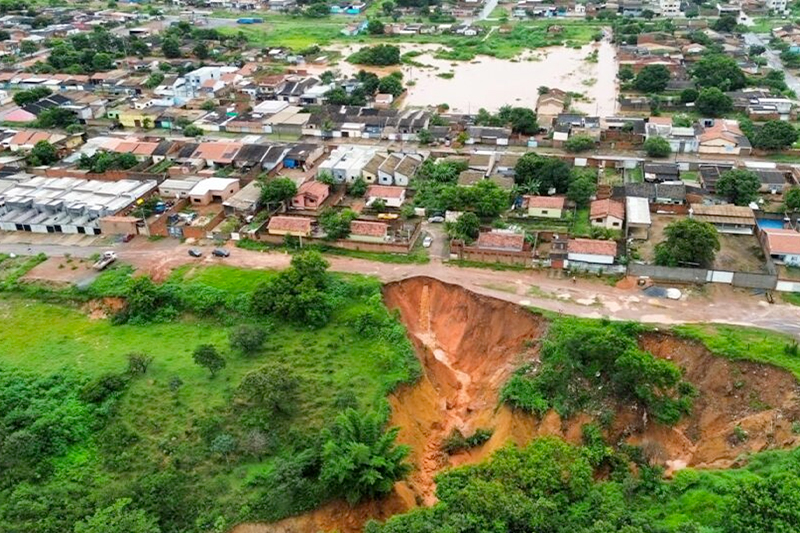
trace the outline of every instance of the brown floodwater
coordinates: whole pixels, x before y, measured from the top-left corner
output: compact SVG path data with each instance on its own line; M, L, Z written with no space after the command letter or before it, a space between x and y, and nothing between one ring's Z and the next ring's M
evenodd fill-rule
M436 59L433 54L443 46L404 44L400 45L402 53L413 50L423 52L413 60L427 67L402 65L405 82L412 82L404 99L404 106L432 106L447 103L454 112L475 113L481 107L493 112L507 104L534 108L538 97L537 87L544 86L582 94L583 98L573 100L572 107L581 112L603 116L613 115L617 108L618 86L616 77L618 65L614 47L608 40L574 49L561 46L526 51L510 61L486 56L478 56L470 62ZM343 61L335 67L347 74L352 74L363 68ZM361 46L349 46L340 49L345 58ZM382 75L398 67L375 71ZM596 60L589 59L593 51L597 52Z

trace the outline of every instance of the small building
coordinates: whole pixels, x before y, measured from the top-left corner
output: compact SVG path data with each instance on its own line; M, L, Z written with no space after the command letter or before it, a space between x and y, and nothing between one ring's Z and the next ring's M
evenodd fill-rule
M749 207L729 204L715 205L691 204L690 212L690 216L700 221L707 222L715 226L718 232L722 233L746 235L753 235L756 226L756 222L753 210Z
M795 267L800 266L800 232L789 229L766 228L761 231L761 239L765 249L769 256L777 263Z
M590 207L590 222L592 226L618 230L622 230L625 213L625 206L621 202L610 199L604 199L591 202Z
M565 197L535 196L531 196L527 195L523 197L524 206L527 211L528 216L542 218L562 218L565 205Z
M201 180L193 187L189 193L190 202L194 205L207 205L211 203L222 203L240 190L239 180L234 178L227 178L214 177Z
M568 260L571 261L584 263L613 265L617 252L617 242L610 240L600 240L580 238L569 239L568 246Z
M252 181L236 193L223 202L223 207L227 215L242 215L246 216L253 215L256 211L258 207L261 195L261 188L257 181Z
M385 222L358 220L353 220L350 224L350 239L355 241L380 243L388 240L389 225Z
M725 119L716 119L712 120L707 120L703 131L699 137L699 153L704 154L739 155L749 155L751 151L751 146L748 139L742 132L737 121Z
M268 233L271 235L305 237L311 236L313 218L294 216L280 216L273 216L270 220L267 227Z
M382 200L386 207L399 208L403 203L405 201L406 189L402 187L387 186L379 185L372 185L369 186L365 195L366 201L366 206L369 207L377 201Z
M636 197L630 196L626 198L626 207L625 211L626 219L626 231L629 238L646 240L649 238L650 228L652 224L648 199L643 197Z
M321 207L330 194L330 188L327 184L315 180L304 182L299 188L297 194L292 198L291 205L293 209L310 210L316 210Z
M654 182L677 181L680 179L680 174L678 166L676 163L667 163L645 162L643 168L644 180L648 182Z

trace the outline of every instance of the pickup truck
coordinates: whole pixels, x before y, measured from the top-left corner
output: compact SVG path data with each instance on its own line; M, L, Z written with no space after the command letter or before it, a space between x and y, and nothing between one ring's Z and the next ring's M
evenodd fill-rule
M116 253L112 251L107 251L102 254L99 260L94 263L92 267L94 270L101 271L111 264L116 261L117 257Z

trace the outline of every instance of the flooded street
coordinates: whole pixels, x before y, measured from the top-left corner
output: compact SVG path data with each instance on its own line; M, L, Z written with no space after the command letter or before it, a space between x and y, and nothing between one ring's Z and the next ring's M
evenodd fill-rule
M402 54L413 50L424 53L413 58L414 62L423 66L403 65L404 83L412 82L404 101L405 106L432 106L447 103L453 112L474 113L481 107L493 112L507 104L535 108L539 86L546 86L584 95L573 100L572 107L583 113L605 116L616 114L618 87L616 77L618 66L613 45L608 40L574 49L565 47L553 47L525 51L513 60L504 60L480 55L470 62L435 59L434 54L442 45L400 45ZM348 74L354 73L363 68L343 61L335 67ZM348 46L339 49L345 58L361 46ZM379 69L367 69L382 75L399 67Z

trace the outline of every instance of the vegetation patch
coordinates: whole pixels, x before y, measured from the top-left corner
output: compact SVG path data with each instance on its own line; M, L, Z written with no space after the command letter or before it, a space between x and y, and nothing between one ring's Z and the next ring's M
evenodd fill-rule
M554 409L564 418L582 411L595 410L599 412L608 401L634 403L647 411L654 419L663 424L673 425L685 414L690 412L695 391L692 385L682 380L680 369L671 362L656 357L638 347L637 336L641 330L637 324L585 320L574 318L562 318L553 323L542 345L539 364L526 364L511 378L502 391L502 399L514 407L542 416L550 409Z

